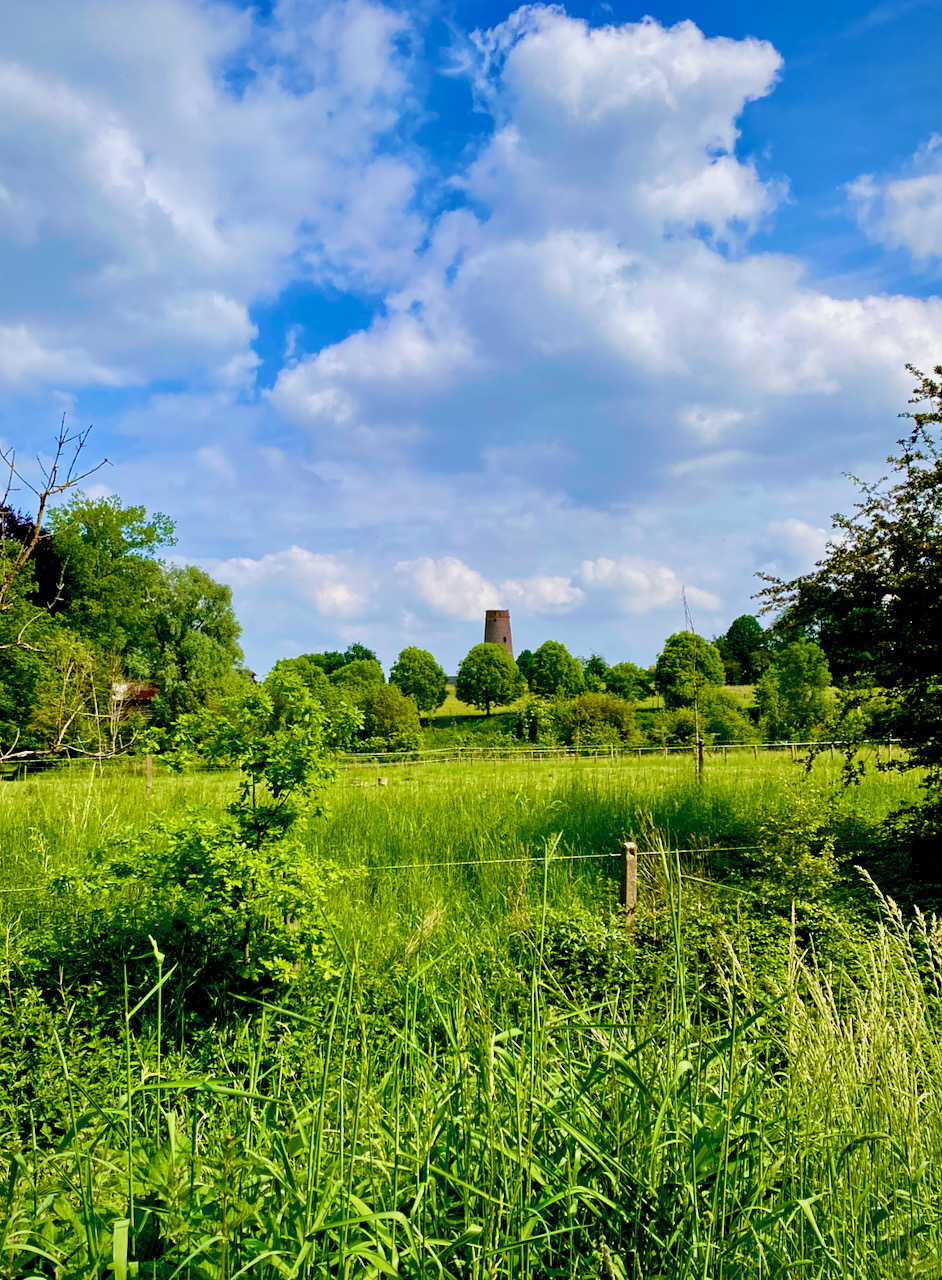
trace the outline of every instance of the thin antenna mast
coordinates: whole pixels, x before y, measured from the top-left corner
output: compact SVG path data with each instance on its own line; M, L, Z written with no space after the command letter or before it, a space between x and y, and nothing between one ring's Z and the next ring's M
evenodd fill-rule
M703 742L700 729L699 694L700 690L699 671L699 654L697 637L688 604L685 587L682 588L682 596L686 630L691 634L692 644L694 683L695 732L697 755L697 773L698 781L702 781L704 760Z

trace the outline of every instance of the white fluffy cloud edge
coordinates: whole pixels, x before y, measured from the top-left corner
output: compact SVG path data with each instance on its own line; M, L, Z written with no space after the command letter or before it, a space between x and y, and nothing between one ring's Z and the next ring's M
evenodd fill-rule
M388 610L393 600L410 611L423 604L441 616L467 622L483 621L486 610L505 607L524 615L557 615L575 610L589 602L619 612L642 614L679 604L685 590L689 601L712 614L721 609L722 601L713 593L683 582L673 569L638 557L584 561L572 575L537 575L495 583L455 556L425 557L394 564L394 578L381 583L371 569L355 561L294 547L256 559L244 558L207 562L207 567L255 609L267 598L293 596L296 602L313 606L321 617L344 620L365 619L378 610Z

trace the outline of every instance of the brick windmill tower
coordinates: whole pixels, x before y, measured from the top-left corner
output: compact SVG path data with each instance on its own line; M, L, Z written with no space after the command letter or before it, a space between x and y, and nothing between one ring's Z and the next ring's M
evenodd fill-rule
M484 642L497 644L504 648L513 659L514 655L509 610L487 610L485 616Z

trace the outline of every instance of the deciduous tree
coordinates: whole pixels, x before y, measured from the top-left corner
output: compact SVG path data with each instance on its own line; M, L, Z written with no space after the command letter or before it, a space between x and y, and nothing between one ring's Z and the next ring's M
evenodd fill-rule
M443 704L447 694L447 675L429 651L413 647L407 647L401 651L390 672L390 683L396 686L413 699L419 711L427 714Z
M513 659L502 646L491 643L482 643L473 647L460 664L456 684L456 694L459 700L482 709L489 716L493 705L509 705L524 692L525 683Z
M686 631L669 636L655 666L655 676L657 687L669 708L692 706L698 695L709 686L722 686L725 682L725 673L721 657L715 646L700 636Z
M581 665L560 642L546 641L534 653L530 666L528 680L531 691L546 697L573 697L584 690L585 684Z

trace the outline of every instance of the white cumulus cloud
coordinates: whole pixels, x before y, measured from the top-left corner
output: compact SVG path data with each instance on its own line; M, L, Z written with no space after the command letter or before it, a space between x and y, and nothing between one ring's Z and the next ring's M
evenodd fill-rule
M641 614L675 605L681 600L684 589L690 603L711 611L720 609L722 602L715 594L694 586L685 586L673 569L638 556L625 556L616 560L606 557L583 562L580 572L581 579L589 590L599 590L613 593L628 612Z
M214 574L232 587L249 607L263 607L265 598L272 594L292 596L312 606L323 616L344 619L360 615L370 602L372 582L370 574L350 566L331 554L317 554L295 545L281 551L267 554L258 558L238 557L214 563Z
M942 135L933 135L913 156L904 175L892 178L863 175L848 186L848 191L860 225L871 239L892 248L905 248L914 258L923 260L942 257Z

